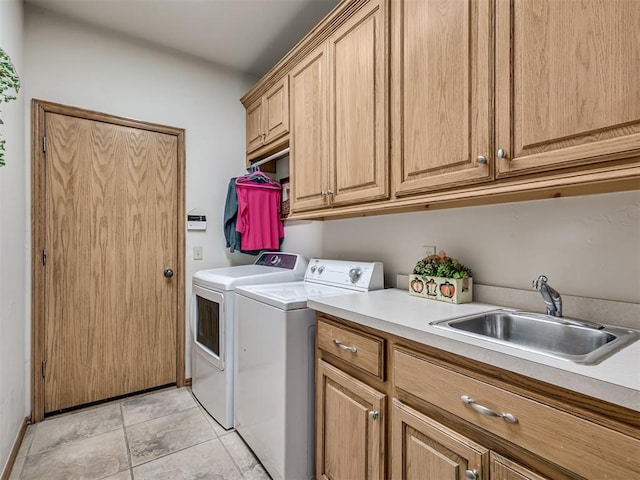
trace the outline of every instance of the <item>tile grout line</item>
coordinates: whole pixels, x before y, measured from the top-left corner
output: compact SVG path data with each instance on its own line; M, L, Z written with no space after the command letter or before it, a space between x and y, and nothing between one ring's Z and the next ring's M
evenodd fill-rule
M120 402L119 406L122 422L122 426L124 437L125 445L129 467L129 471L131 479L135 478L133 474L133 469L130 450L126 427L123 410L122 402Z
M220 443L231 459L233 463L236 467L240 474L243 479L247 479L244 473L236 460L235 456L231 454L231 453L225 444L221 439L219 439ZM238 437L239 440L244 443L244 442L237 432L235 432ZM252 454L253 456L253 452L251 452Z

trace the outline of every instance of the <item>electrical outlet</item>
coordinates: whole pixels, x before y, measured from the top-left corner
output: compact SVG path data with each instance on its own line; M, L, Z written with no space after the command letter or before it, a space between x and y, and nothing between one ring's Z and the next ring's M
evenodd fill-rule
M193 260L202 260L203 258L203 247L201 246L196 246L194 247L193 248Z
M423 245L423 248L425 253L425 257L427 257L431 255L435 255L436 253L436 246Z

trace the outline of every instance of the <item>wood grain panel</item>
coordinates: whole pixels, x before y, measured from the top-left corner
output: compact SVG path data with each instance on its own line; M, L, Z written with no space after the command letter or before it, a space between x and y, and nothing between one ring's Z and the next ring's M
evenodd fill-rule
M465 470L476 470L481 478L487 478L489 459L489 450L418 412L394 398L392 404L392 480L457 480L465 478Z
M640 96L637 89L640 58L640 3L635 0L585 1L580 0L552 1L525 0L516 2L499 0L497 4L497 37L496 47L497 63L496 108L497 147L508 150L509 158L498 161L499 175L530 172L637 156L640 152Z
M328 129L327 106L328 101L327 46L323 43L290 72L291 156L290 168L292 201L291 206L292 213L320 208L326 205L327 199L323 192L328 189L329 175L328 164Z
M413 194L452 184L470 183L489 179L492 174L490 139L492 119L490 87L492 75L492 14L490 1L410 0L392 1L392 139L392 150L396 172L396 191L398 195ZM476 159L480 154L489 160L484 164L477 164Z
M490 452L490 458L491 480L548 480L547 478L537 474L514 462L494 452Z
M46 115L47 149L46 243L49 256L45 276L46 305L45 309L47 374L45 378L45 412L53 411L177 381L176 350L177 279L167 280L162 276L164 268L177 269L177 154L177 138L173 135L52 113Z
M263 106L262 99L258 99L246 108L246 150L248 154L263 146L263 135L264 131L263 124Z
M289 132L289 78L286 76L265 93L264 98L264 130L266 134L264 141L266 145Z
M570 414L450 370L403 350L395 349L393 353L394 383L396 387L459 417L560 466L587 478L630 478L640 470L640 459L635 454L640 448L640 441ZM477 412L460 400L460 395L468 395L479 403L498 412L509 412L517 417L518 423L509 423L499 418L490 417Z
M330 196L332 205L368 201L388 197L387 65L386 42L387 33L384 3L372 1L340 27L329 40L329 52L331 79L330 92L330 138L331 178L330 187L334 193Z
M316 444L316 477L326 479L383 480L385 466L384 457L386 396L325 362L319 359L317 363L316 405L317 409ZM378 411L378 416L375 420L368 416L370 411Z
M382 379L384 372L384 341L379 338L367 336L366 335L334 324L330 324L322 320L318 320L317 325L317 344L319 348L338 357L359 369ZM347 346L355 348L356 352L339 348L335 341L336 340Z

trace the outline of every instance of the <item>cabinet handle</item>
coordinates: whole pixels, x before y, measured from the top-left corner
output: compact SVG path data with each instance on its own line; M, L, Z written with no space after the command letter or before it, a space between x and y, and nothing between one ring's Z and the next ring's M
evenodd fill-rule
M476 162L479 164L486 164L487 162L487 158L484 156L481 155L476 157Z
M377 419L379 415L378 411L374 411L372 410L368 412L368 415L371 420L375 420Z
M329 190L325 193L327 193L327 195L334 195L334 192L331 190Z
M334 344L339 348L342 350L351 351L349 352L355 353L357 352L357 348L353 346L348 346L336 339L333 339Z
M497 152L497 157L503 159L507 158L507 152L503 149L499 149Z
M324 196L328 195L327 194L327 192L325 191L321 191L321 195Z
M482 414L493 417L501 418L506 421L510 423L518 423L518 419L513 415L509 413L502 413L496 412L490 409L475 402L470 396L463 395L459 398L465 403L469 405L476 411Z
M473 469L475 470L466 470L465 473L465 480L479 480L479 478L480 478L478 473L477 470Z

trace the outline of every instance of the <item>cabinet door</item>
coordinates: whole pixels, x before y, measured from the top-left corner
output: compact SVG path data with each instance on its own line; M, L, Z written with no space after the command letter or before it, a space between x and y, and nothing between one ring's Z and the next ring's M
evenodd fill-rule
M387 86L387 47L386 8L387 2L371 1L345 22L329 39L330 79L330 178L330 203L335 206L388 198L388 150L387 107L388 103Z
M396 196L418 193L448 186L473 183L491 178L493 165L490 141L492 133L491 83L492 67L492 2L488 0L463 0L455 1L433 0L397 0L392 2L391 20L392 38L391 59L392 149ZM488 159L483 163L477 163L479 155Z
M381 480L385 478L384 471L385 414L386 396L322 360L318 360L316 399L316 450L316 478L334 480Z
M291 135L290 141L291 151L290 172L291 180L291 208L292 212L321 208L327 205L328 173L328 123L327 118L328 86L326 42L302 60L290 73Z
M262 116L263 110L262 99L258 99L246 108L246 149L247 153L254 151L263 145L263 138L264 130L262 126Z
M546 478L534 473L526 468L491 451L490 458L490 464L491 480L549 480Z
M640 91L638 86L640 58L640 2L633 0L584 1L580 0L498 0L496 11L496 148L505 150L506 159L498 159L498 175L526 173L635 156L640 153Z
M474 473L479 480L488 479L489 450L405 405L393 398L392 413L392 480L460 480L466 478L473 478Z
M286 75L282 80L270 88L266 93L263 98L264 118L263 123L265 134L265 145L281 137L289 132L289 79Z

